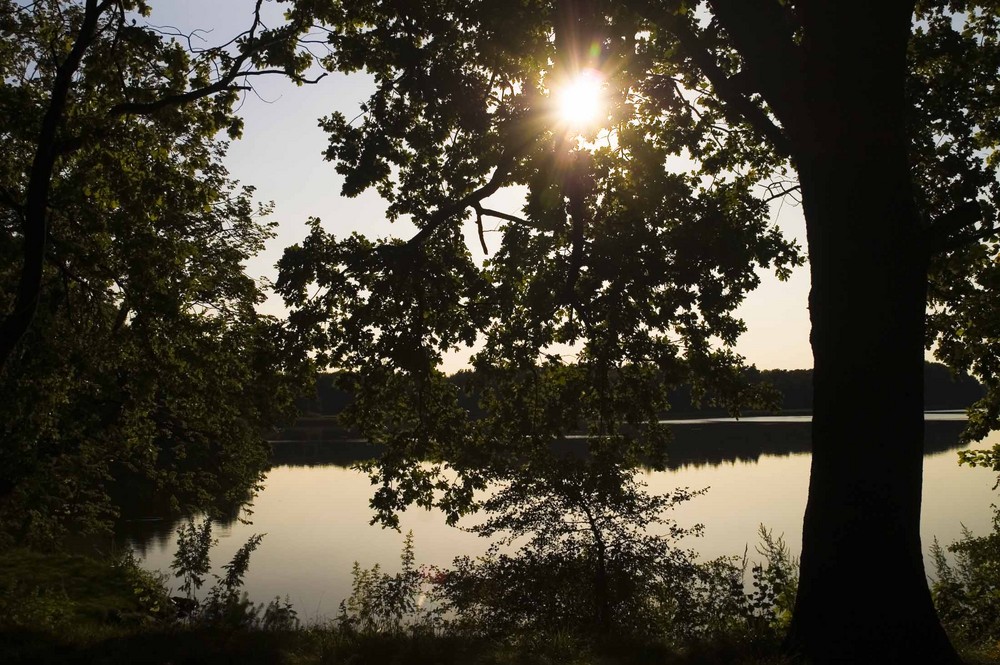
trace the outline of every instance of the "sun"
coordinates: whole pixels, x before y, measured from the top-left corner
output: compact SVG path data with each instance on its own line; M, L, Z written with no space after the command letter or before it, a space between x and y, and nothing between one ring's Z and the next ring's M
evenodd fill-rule
M581 129L593 125L599 118L604 108L604 79L598 71L591 69L587 69L582 71L564 85L557 89L555 96L556 108L559 119L572 129Z

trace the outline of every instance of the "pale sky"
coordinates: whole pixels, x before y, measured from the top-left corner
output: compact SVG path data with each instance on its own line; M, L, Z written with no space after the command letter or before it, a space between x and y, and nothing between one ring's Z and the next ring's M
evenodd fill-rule
M285 247L304 239L307 219L312 216L321 218L326 229L340 238L357 230L371 237L411 236L415 229L404 221L391 224L384 219L384 202L372 191L350 200L339 195L342 179L334 170L334 165L322 159L327 139L316 120L336 110L352 119L372 88L370 81L364 74L328 76L317 84L298 87L280 76L254 78L257 95L248 94L239 111L245 122L244 137L232 143L226 163L234 179L257 188L257 200L275 202L274 220L278 222L277 237L269 242L266 250L247 265L251 276L276 278L275 265ZM735 349L759 369L812 367L807 302L809 283L807 266L796 269L788 282L779 282L770 271L762 275L762 283L738 311L748 327ZM213 31L205 35L206 45L224 42L250 25L254 0L154 0L151 25L170 25L188 32L196 28ZM802 210L788 202L772 207L773 220L789 236L806 244ZM521 209L520 197L513 192L501 192L490 199L489 207L517 214ZM467 235L473 257L483 256L471 221ZM266 12L279 24L282 6L266 1ZM281 300L273 296L264 308L271 313L281 313ZM462 366L457 358L448 361L450 371Z

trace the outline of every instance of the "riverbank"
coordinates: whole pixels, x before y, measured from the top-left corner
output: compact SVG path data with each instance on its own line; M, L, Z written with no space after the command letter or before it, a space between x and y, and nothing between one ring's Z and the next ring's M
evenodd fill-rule
M490 639L431 630L407 629L365 632L339 626L335 622L278 629L240 625L237 616L230 617L232 624L203 625L178 618L162 580L151 576L121 557L96 558L16 550L0 554L0 662L6 663L195 664L218 663L312 665L352 664L445 665L697 665L791 665L796 662L782 654L774 635L758 636L744 632L683 645L610 639L599 643L568 633ZM998 665L1000 652L964 651L966 662L975 665Z
M658 663L755 663L760 665L786 663L773 640L754 640L748 634L680 648L662 643L611 640L599 645L577 636L558 634L503 639L450 634L441 629L396 626L380 630L362 630L332 621L309 625L277 625L253 619L261 614L236 601L229 612L204 620L183 617L163 578L141 570L130 556L91 557L13 549L0 555L0 663L179 663L400 664L483 665L571 663L633 664Z

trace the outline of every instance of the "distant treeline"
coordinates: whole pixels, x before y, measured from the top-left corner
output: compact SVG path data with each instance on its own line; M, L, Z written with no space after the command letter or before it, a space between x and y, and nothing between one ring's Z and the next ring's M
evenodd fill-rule
M954 376L947 367L941 364L927 362L924 370L925 392L925 410L962 409L970 405L983 396L984 390L976 380L967 376ZM781 410L787 412L812 411L812 369L780 370L759 370L752 368L748 370L750 381L761 381L773 385L782 395ZM302 414L308 416L333 416L343 410L351 400L351 395L336 386L336 374L320 374L317 379L316 398L300 402ZM689 388L681 387L670 395L671 415L682 416L699 416L722 415L724 410L716 408L697 407L692 404ZM459 402L474 415L479 411L476 397L463 389L475 375L469 370L462 370L448 378L460 389Z

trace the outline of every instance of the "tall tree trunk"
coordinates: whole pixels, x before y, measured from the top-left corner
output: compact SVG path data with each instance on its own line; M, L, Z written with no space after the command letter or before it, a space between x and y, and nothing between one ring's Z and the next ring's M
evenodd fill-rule
M919 532L923 449L922 381L926 267L922 238L907 179L886 177L901 170L886 153L860 160L826 158L821 165L799 168L807 217L813 286L810 298L814 363L813 460L804 526L800 584L792 628L792 643L818 662L951 662L956 660L935 614L925 578Z
M791 646L817 663L959 663L935 614L925 576L919 532L923 457L923 369L927 263L926 234L915 207L908 158L904 78L910 11L888 2L867 13L821 1L805 4L815 12L807 14L804 71L810 118L796 136L796 157L806 218L812 283L810 301L814 371L813 459L803 534L800 584L789 638Z

